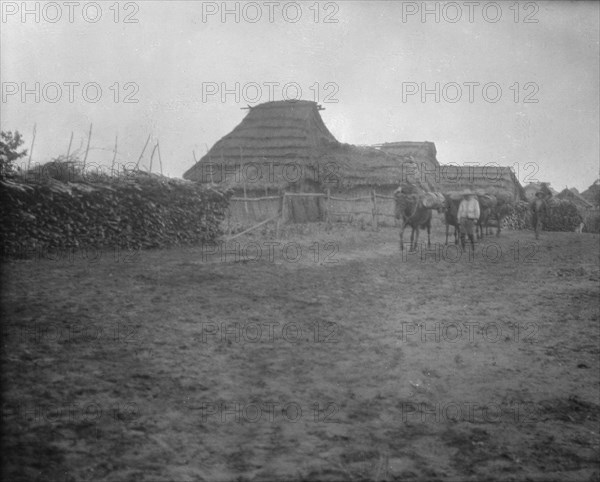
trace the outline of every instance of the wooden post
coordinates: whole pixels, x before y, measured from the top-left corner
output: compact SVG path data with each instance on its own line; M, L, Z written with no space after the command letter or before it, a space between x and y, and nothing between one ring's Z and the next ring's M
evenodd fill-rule
M72 144L73 136L73 132L72 130L67 152L66 156L66 160L70 159L69 158L71 148Z
M372 200L373 206L373 215L372 213L373 219L372 224L373 230L376 230L378 226L377 213L377 208L376 193L374 187L371 191Z
M33 149L36 135L36 124L34 124L33 132L32 143L30 149L30 151L28 161L27 170L31 169L30 168L30 164L31 162Z
M153 157L158 145L158 142L154 147L151 154L150 164L149 173L151 173L152 169L153 161Z
M327 224L330 224L330 214L329 216L330 204L331 200L330 199L330 189L328 186L327 190L326 195L327 193L326 201L326 205L325 210L326 220Z
M142 158L146 148L149 142L151 135L150 133L144 145L144 146L136 164L136 171Z
M113 157L111 167L111 176L115 175L114 174L114 166L117 154L118 136L118 134L117 133L115 140L114 154Z
M161 177L163 174L163 169L161 155L160 151L159 140L157 140L157 146L158 156L160 167Z
M88 140L84 157L83 162L83 170L85 170L86 162L89 150L91 140L93 124L91 122L90 127L90 128L88 136Z

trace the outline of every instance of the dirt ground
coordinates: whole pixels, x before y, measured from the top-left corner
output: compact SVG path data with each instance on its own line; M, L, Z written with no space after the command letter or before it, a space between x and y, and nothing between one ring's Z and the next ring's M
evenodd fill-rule
M290 480L591 481L600 479L599 450L599 237L591 234L544 233L536 244L532 232L506 232L477 244L474 258L437 245L444 240L439 230L433 236L435 252L400 255L397 230L361 231L349 227L298 234L273 246L261 235L240 237L240 255L233 244L216 248L184 248L130 253L120 250L106 251L95 261L92 252L54 253L4 264L2 293L3 479L42 481L285 481Z

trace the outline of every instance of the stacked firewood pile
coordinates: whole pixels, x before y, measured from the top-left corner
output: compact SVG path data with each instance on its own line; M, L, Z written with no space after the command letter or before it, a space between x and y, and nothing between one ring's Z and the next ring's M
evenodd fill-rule
M549 231L573 231L583 220L583 219L576 206L571 200L553 198L548 201L548 214L544 220L544 230Z
M532 226L532 220L531 209L529 203L524 201L518 201L510 205L510 214L504 218L503 227L504 229L515 230L519 230L530 229Z
M78 247L97 247L148 248L213 242L221 233L221 222L224 218L229 200L229 193L225 193L193 183L139 172L135 172L122 177L103 176L97 179L73 182L67 182L50 177L34 180L16 177L9 179L0 180L0 232L3 257L17 257L28 250L47 246L55 248Z
M546 231L572 231L582 222L583 218L578 211L576 205L568 200L562 200L553 198L548 201L548 208L543 220L543 229ZM532 213L530 203L522 201L519 201L511 205L512 213L505 218L504 223L504 228L516 230L532 229Z

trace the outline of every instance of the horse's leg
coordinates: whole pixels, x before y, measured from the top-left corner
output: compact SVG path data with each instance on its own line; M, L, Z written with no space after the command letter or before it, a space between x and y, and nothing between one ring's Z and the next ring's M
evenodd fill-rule
M419 234L420 228L418 224L417 225L413 227L414 243L410 243L413 245L413 251L416 251L417 249Z
M416 246L415 239L415 227L411 225L410 238L410 250L411 254L414 250L415 252L415 244Z
M399 237L400 249L402 251L404 250L403 241L403 232L405 227L405 223L404 220L401 220L400 225Z
M431 247L430 239L431 225L431 219L427 222L427 226L428 244L428 248L430 251Z
M445 244L448 245L449 231L449 224L447 220L446 221L446 240Z

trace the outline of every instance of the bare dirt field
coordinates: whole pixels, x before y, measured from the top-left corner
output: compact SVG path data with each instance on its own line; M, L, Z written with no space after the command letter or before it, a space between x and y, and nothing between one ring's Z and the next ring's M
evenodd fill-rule
M291 480L590 481L600 479L599 450L599 237L591 234L544 233L536 243L532 232L503 232L478 244L473 260L451 248L427 255L399 253L396 230L360 231L347 227L292 237L275 246L259 234L240 238L241 254L198 248L143 251L133 256L124 251L104 252L96 262L76 251L74 259L10 261L4 264L2 296L3 480L62 481L260 481ZM431 240L443 242L440 230Z

